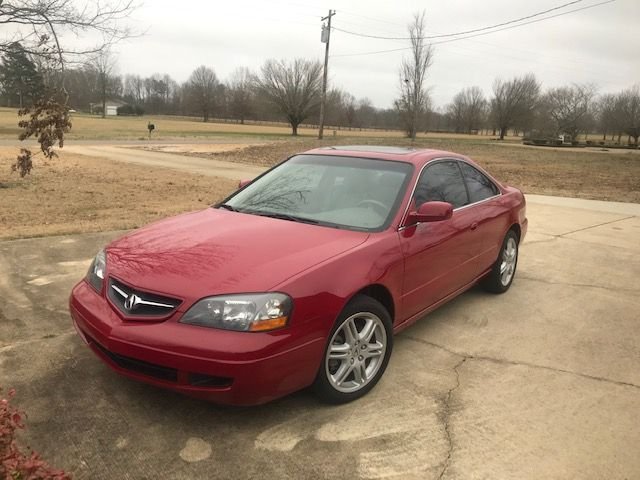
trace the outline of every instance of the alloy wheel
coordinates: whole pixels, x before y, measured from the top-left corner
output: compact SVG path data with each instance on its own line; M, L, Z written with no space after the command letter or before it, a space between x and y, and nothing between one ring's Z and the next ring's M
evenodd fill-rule
M387 335L382 320L374 314L369 312L361 312L350 316L338 327L330 341L326 354L325 367L327 377L331 385L338 391L345 393L352 393L361 389L374 379L383 363L387 347Z
M515 239L512 235L507 240L502 253L502 259L500 267L500 280L503 286L508 286L513 277L515 271L517 259L517 244Z

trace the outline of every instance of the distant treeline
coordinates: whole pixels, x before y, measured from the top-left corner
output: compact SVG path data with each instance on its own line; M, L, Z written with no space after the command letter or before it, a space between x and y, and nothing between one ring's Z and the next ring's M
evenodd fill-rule
M154 114L197 116L206 121L213 118L237 121L285 121L291 123L295 135L299 123L314 124L318 116L321 70L318 63L298 59L291 62L268 60L258 73L243 67L236 69L226 80L219 79L214 70L205 66L197 67L187 81L180 84L167 74L157 73L145 78L135 74L115 75L115 58L106 54L81 67L64 71L64 85L69 97L68 106L76 110L101 114L106 104L117 103L119 114L135 115ZM476 86L467 87L454 96L450 104L440 108L430 105L420 122L420 130L465 133L489 133L503 138L508 132L538 138L554 138L562 134L575 138L584 133L599 133L609 141L637 143L640 132L640 87L636 85L620 92L600 93L595 85L578 83L542 90L540 83L532 73L510 79L496 79L489 95ZM404 129L397 108L376 108L368 98L359 98L339 88L333 87L327 93L326 125L347 129L353 128ZM0 104L15 108L30 103L38 96L46 79L35 61L17 44L0 58Z

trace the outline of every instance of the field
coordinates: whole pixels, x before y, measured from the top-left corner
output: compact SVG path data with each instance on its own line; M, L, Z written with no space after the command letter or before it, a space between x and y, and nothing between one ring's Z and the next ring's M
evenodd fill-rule
M640 203L640 151L611 151L603 152L596 149L556 149L544 147L530 147L513 143L501 143L468 136L464 138L420 138L413 145L417 148L432 148L461 153L470 156L500 180L522 189L526 193L530 193L604 200ZM266 145L250 146L242 150L206 153L202 147L190 155L208 158L270 166L295 153L327 144L314 139L300 139L284 142L276 142ZM404 138L345 138L343 144L366 144L411 145Z
M63 154L57 159L38 165L30 176L23 180L10 172L9 166L15 152L14 148L0 147L0 240L47 235L129 229L144 225L156 219L191 210L204 208L220 199L238 184L228 179L205 177L164 169L150 170L141 166L126 165L126 175L122 174L121 164L83 156Z
M156 129L152 134L152 140L165 139L212 138L224 136L262 136L272 138L290 138L291 130L288 125L281 123L258 123L248 122L244 125L236 123L211 122L205 123L193 117L147 115L140 117L112 117L104 118L81 113L75 113L71 115L72 129L67 138L74 140L148 140L147 123L153 123ZM16 109L0 108L0 138L16 138L19 132L17 125L18 119ZM399 131L342 129L335 131L337 137L365 137L370 136L401 139L404 135ZM300 136L317 137L317 129L301 128L297 131ZM449 134L421 134L425 138L445 136L451 138L467 138L469 135ZM326 127L325 135L328 140L334 137L332 127Z
M233 190L236 181L162 168L136 165L62 151L59 158L49 161L36 157L34 172L23 180L9 170L17 152L15 110L0 109L0 181L0 239L133 228L159 218L209 205ZM76 140L105 146L114 141L126 141L134 144L128 146L155 151L160 158L168 152L207 159L270 166L292 154L319 146L347 144L374 144L413 145L399 132L340 132L336 139L331 133L323 142L314 139L314 130L302 130L303 136L291 138L285 125L240 125L197 122L192 119L165 117L117 118L101 119L84 115L75 117L73 132L68 138L68 146ZM419 138L413 146L459 152L472 157L499 179L530 193L640 203L640 152L591 149L560 149L524 146L515 141L498 142L484 136L430 134ZM144 140L147 121L155 122L159 127L152 141Z

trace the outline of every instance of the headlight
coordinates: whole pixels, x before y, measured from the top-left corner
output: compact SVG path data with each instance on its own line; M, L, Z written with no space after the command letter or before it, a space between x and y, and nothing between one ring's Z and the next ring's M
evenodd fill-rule
M96 256L93 261L90 267L86 278L89 284L93 286L96 291L100 292L102 291L103 283L105 277L106 265L106 256L104 250L101 250Z
M289 296L279 293L266 293L264 294L253 294L229 295L205 298L190 308L180 321L187 324L238 331L267 331L277 329L286 326L291 310L292 302Z

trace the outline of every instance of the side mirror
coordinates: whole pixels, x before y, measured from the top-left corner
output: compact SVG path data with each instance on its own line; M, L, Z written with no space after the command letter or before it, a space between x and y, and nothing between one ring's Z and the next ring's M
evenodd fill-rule
M242 188L252 181L251 179L242 179L244 180L240 180L238 186L239 189Z
M433 201L429 202L425 202L415 211L410 212L407 218L406 225L412 225L418 223L435 222L447 220L452 217L453 207L450 203L437 201Z

